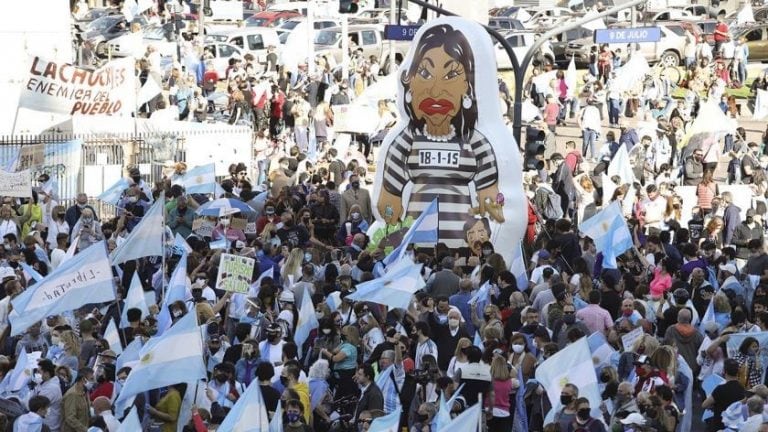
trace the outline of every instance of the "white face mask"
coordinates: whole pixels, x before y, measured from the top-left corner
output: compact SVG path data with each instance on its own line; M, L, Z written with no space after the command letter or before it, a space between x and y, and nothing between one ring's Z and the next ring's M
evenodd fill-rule
M52 344L54 345L58 345L60 340L60 337L58 336L52 336L51 339Z
M327 329L323 329L322 332L323 334L328 335L331 333L331 329L325 328Z
M315 315L318 320L323 318L324 317L324 313L323 312L319 312L317 311L316 310Z
M225 227L230 225L230 220L228 219L221 219L221 225Z
M460 322L460 320L455 318L451 319L449 319L448 322L450 328L456 328L459 326Z
M358 212L355 212L351 213L352 218L355 219L359 219L360 217L360 213Z
M522 353L524 349L524 345L518 344L513 344L512 347L513 352L517 354Z

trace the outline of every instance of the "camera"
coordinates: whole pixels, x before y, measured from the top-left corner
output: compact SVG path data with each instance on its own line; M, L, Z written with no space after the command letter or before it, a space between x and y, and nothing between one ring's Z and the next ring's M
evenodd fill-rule
M425 369L415 370L407 375L411 377L417 384L426 385L430 381L431 375L430 371Z

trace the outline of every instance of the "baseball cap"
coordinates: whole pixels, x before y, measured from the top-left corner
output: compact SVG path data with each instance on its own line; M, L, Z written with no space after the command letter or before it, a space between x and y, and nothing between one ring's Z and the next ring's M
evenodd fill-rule
M728 264L723 264L719 265L719 270L728 272L732 274L736 274L737 270L735 265L730 263L726 263Z
M16 279L17 277L13 270L9 267L0 267L0 280L3 280L7 278L11 278Z
M235 244L235 249L243 249L245 247L245 243L243 241L239 240L237 240Z
M625 418L621 420L620 421L621 424L628 425L635 424L633 425L644 426L645 424L645 419L642 414L636 413L631 413Z
M549 259L550 257L550 253L546 250L540 250L539 253L538 258L541 259Z
M267 206L265 209L265 213L268 215L271 215L275 213L275 208L271 206Z
M99 356L106 357L114 359L118 358L117 357L116 353L113 350L109 349L108 350L102 351L99 355Z

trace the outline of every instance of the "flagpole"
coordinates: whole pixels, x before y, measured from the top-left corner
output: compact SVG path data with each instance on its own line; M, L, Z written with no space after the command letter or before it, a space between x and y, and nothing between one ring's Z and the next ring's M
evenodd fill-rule
M478 432L482 432L483 431L483 427L482 427L484 411L483 406L483 398L482 393L478 393L478 402L480 406L480 412L478 416Z
M123 341L121 341L121 345L124 340L125 342L127 347L128 342L125 333L124 329L121 324L122 318L122 309L120 306L120 301L116 299L116 305L118 310L118 314L120 318L118 322L118 331L122 333ZM123 295L123 299L125 299L126 295ZM137 269L134 271L138 271L138 267Z

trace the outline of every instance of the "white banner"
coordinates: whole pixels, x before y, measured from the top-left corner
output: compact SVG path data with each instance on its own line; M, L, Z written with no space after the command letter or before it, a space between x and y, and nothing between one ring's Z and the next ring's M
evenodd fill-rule
M762 120L768 117L768 91L758 88L756 93L755 102L755 106L753 114L753 120Z
M25 170L20 172L10 173L0 170L0 196L19 197L31 197L32 188L31 175L30 170Z
M39 111L73 115L84 115L89 116L98 115L129 116L135 109L136 93L134 69L134 60L130 58L114 60L100 68L92 71L67 64L33 57L30 62L29 72L23 83L18 106Z

